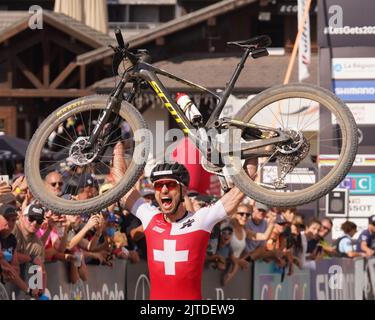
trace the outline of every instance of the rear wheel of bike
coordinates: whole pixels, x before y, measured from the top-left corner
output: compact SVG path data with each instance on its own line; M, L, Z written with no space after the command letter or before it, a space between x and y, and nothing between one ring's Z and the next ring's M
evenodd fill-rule
M106 147L100 151L97 146L89 151L84 148L98 120L101 112L106 107L108 96L95 95L77 99L66 104L55 111L44 121L35 133L30 143L26 154L25 165L25 173L31 193L47 208L56 213L74 215L95 212L116 202L134 185L142 172L149 152L150 140L144 119L135 107L123 101L118 114L112 112L110 118L96 143ZM125 174L119 181L113 178L119 172L112 169L113 150L119 141L123 147L116 150L124 150L120 157L127 168Z
M243 106L234 119L248 123L281 129L292 138L287 142L271 145L265 148L266 152L258 160L258 164L251 179L243 167L244 159L249 158L249 150L242 152L241 156L236 157L232 154L227 158L231 167L237 169L231 177L235 185L239 187L245 194L259 202L274 206L285 207L302 205L322 197L339 184L351 168L357 152L358 143L356 123L348 107L330 91L316 86L300 84L290 84L271 88L259 94ZM336 155L336 162L324 167L324 172L320 174L318 166L320 151L329 155ZM249 130L249 135L241 131L242 140L254 140L254 131ZM263 137L258 136L257 139L267 139L273 135L272 130L263 132Z

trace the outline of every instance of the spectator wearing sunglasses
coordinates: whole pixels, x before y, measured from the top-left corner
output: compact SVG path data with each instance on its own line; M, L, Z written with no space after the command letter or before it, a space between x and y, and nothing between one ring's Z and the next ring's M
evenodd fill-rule
M251 209L247 205L241 204L238 208L231 221L233 228L234 233L231 239L231 246L233 250L233 253L236 259L236 264L244 269L248 267L248 263L242 258L244 251L246 248L246 243L247 233L245 227L248 220L251 215Z
M247 235L246 242L246 254L245 259L254 261L260 259L276 259L275 252L266 250L266 242L270 237L274 229L274 225L276 217L275 213L266 205L259 202L255 202L250 216L249 217L246 222L245 227Z
M246 269L248 268L248 262L244 258L246 243L247 233L245 227L247 221L251 214L250 209L247 205L242 204L238 206L237 210L232 217L231 224L233 232L230 240L230 244L232 251L233 256L230 258L231 264L231 268L227 270L227 271L222 280L223 285L225 285L234 277L237 272L239 268Z
M32 203L25 208L17 221L13 232L17 240L17 251L20 264L29 263L37 265L42 268L43 276L43 290L45 289L46 281L46 274L44 262L45 254L44 244L41 241L36 234L44 220L44 210L42 206Z
M62 194L62 189L64 184L62 176L59 172L55 171L51 171L45 178L45 184L47 187L47 189L51 191L54 195L59 196Z
M337 253L336 248L329 243L326 239L329 234L332 230L333 224L331 219L327 217L320 219L321 225L319 231L315 238L308 241L308 245L307 250L308 254L308 259L313 260L320 256L326 258L331 256L335 256Z
M11 232L12 231L17 220L18 215L15 207L10 205L4 205L0 207L0 219L6 219L7 223L7 227L0 227L0 253L3 257L0 257L0 265L2 269L7 271L0 275L2 282L10 282L17 286L21 290L26 294L28 294L33 297L38 297L42 292L37 289L30 289L25 281L20 277L19 272L19 268L18 255L16 250L17 246L17 240Z

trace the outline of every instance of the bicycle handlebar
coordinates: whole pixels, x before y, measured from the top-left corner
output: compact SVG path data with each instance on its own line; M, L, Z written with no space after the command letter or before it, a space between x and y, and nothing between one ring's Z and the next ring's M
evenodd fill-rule
M123 49L127 49L129 47L129 43L126 42L126 45L125 43L120 29L116 29L115 32L116 39L120 48Z
M129 43L125 41L124 40L121 30L118 27L115 31L115 36L118 43L118 47L120 48L123 55L124 56L128 58L133 64L136 64L137 63L139 59L136 55L131 52L127 50L129 46Z

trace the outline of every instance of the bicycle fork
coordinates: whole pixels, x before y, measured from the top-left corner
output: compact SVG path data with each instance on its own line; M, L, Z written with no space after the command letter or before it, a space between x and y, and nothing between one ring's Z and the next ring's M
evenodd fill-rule
M128 73L125 73L121 79L114 92L110 97L106 107L101 113L98 119L98 121L93 130L91 134L88 142L86 148L90 148L94 146L100 134L103 130L109 119L112 111L118 114L121 107L121 103L123 99L123 91L126 84L129 81L130 77ZM125 99L127 102L133 99L135 94L135 90L134 87ZM117 117L114 123L109 127L117 127L120 123L120 117ZM105 151L105 147L100 150L98 155L102 155ZM108 136L105 132L103 136ZM104 147L107 142L104 142Z

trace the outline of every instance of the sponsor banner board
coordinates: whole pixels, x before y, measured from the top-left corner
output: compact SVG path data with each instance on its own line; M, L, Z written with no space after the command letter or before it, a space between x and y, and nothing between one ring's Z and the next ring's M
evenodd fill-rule
M349 58L332 58L332 79L375 79L375 58L369 57L353 57Z
M294 269L294 273L290 276L285 275L284 281L281 281L282 273L282 268L277 267L274 262L268 263L256 261L254 265L254 300L310 300L310 274L309 270L300 270L297 268Z
M334 258L330 259L323 259L316 262L316 269L310 273L311 277L311 300L353 300L355 297L355 286L354 263L353 259L345 258Z
M341 99L345 102L371 102L375 101L375 80L333 80L333 89L335 94Z
M373 154L368 154L370 155L364 154L357 154L355 160L353 164L353 166L375 166L375 155ZM333 166L335 165L337 161L339 156L335 155L322 154L318 156L319 166Z
M351 0L325 0L323 1L318 1L318 26L317 30L318 44L321 47L345 47L368 46L375 46L375 22L373 16L373 0L361 0L360 2Z
M338 187L340 188L344 188L349 189L349 194L352 195L358 195L356 194L364 195L368 194L369 195L375 195L375 174L370 173L356 174L350 173L345 177L339 185Z
M347 103L347 105L353 115L357 125L374 125L375 123L375 103ZM337 124L337 122L336 118L332 113L332 124Z

